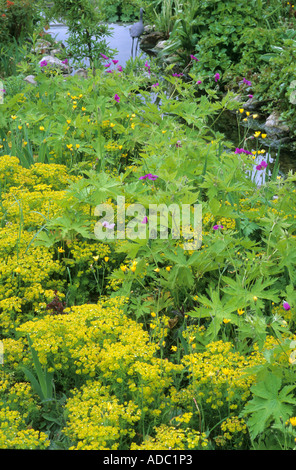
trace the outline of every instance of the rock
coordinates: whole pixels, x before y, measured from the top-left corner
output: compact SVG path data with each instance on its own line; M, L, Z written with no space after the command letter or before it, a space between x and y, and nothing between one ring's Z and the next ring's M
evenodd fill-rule
M41 60L39 62L40 67L49 67L54 69L58 69L62 70L63 73L70 73L72 69L71 68L70 66L64 63L59 59L50 55L46 55L48 56L43 56ZM47 63L46 65L44 64Z
M24 82L25 81L33 85L37 85L37 81L36 83L35 78L33 75L28 75L28 76L24 78Z
M267 119L265 123L265 127L273 129L275 133L288 133L290 129L289 128L288 126L280 122L279 116L277 112L275 110Z
M163 40L165 37L165 35L163 33L159 32L152 32L141 37L141 48L146 49L151 49L155 47L159 41Z
M145 34L149 34L153 32L155 29L155 25L146 25L145 27L144 25L144 30Z
M160 50L164 49L166 46L168 42L167 40L163 40L158 42L157 43L154 48Z
M37 40L35 47L31 49L31 51L37 54L47 54L49 53L52 46L50 42L42 39L41 40Z
M53 56L54 56L61 53L62 51L61 49L57 48L56 49L52 49L50 52L50 55Z
M74 72L74 75L78 75L78 76L86 79L88 77L88 73L87 70L86 70L82 68L79 69Z

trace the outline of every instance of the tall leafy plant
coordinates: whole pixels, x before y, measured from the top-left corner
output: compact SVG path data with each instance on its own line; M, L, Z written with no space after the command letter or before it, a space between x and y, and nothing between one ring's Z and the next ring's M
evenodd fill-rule
M53 6L48 15L53 18L62 18L68 28L69 34L67 41L69 54L72 56L73 60L81 65L87 60L94 73L95 62L101 57L100 53L107 51L106 40L103 38L111 35L110 30L105 21L105 15L102 1L86 0L55 0Z

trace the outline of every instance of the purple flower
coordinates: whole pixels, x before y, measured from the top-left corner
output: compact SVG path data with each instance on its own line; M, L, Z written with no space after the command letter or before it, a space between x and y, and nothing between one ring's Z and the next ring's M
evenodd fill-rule
M43 67L47 66L48 64L49 63L45 60L44 60L40 62L40 66Z
M200 80L199 80L195 83L200 84L203 82Z
M143 176L139 177L139 180L143 180L148 178L149 180L153 180L153 181L157 179L158 177L157 175L153 175L150 173L147 174Z
M243 79L243 83L248 84L246 85L251 86L252 84L250 81L244 78Z
M214 231L215 230L222 229L225 227L222 225L217 225L213 226Z
M184 75L182 73L178 74L179 73L173 73L172 76L176 77L180 77Z
M118 102L119 104L120 98L118 95L119 94L115 94L114 98L116 102Z
M108 57L102 53L99 54L106 60L108 60Z
M0 91L0 92L5 93L7 92L5 91L7 90L3 89L1 90Z
M123 69L121 65L120 66L119 64L118 69L121 73L123 70Z
M102 224L102 226L107 228L108 229L113 229L115 225L115 223L110 224L106 221L105 220Z
M199 59L195 57L195 56L191 54L190 57L192 60L199 61Z
M181 141L179 139L176 144L177 149L178 148L182 147Z
M112 60L113 64L117 64L118 62L118 60L113 60L115 59Z
M157 83L153 84L152 87L158 87L159 85L158 81Z
M284 301L283 304L283 308L288 311L288 309L289 311L291 307L290 306L288 302Z
M66 59L62 61L62 63L67 65L68 63L68 59Z
M216 73L214 79L215 77L215 82L217 82L220 78L220 74L218 73Z
M242 148L236 148L235 151L236 154L240 154L243 153L250 155L252 155L252 152L245 150Z
M109 63L104 65L105 68L109 68L111 66L111 62Z
M257 170L261 170L265 169L268 165L265 161L263 161L258 165L256 167Z
M147 216L145 216L142 221L141 223L143 224L147 224L148 223L148 219Z
M148 61L145 62L145 67L147 68L149 73L151 73L150 64L149 66Z
M250 93L248 96L249 99L252 99L253 97L252 93L251 95Z

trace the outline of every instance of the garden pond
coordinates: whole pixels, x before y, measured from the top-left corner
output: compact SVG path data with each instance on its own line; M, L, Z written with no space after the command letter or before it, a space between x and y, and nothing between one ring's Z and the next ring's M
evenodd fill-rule
M261 147L266 149L266 156L271 164L275 160L280 144L280 173L285 174L290 170L296 171L296 164L295 151L292 145L286 137L280 138L271 138L265 147L263 142ZM121 24L113 23L110 24L112 35L107 39L108 45L111 49L116 51L115 57L123 67L131 57L131 40L129 32L130 24ZM234 112L225 111L216 123L214 130L223 133L227 139L236 145L239 140L239 135L237 118ZM68 34L68 28L60 23L51 23L47 32L54 38L66 45ZM145 52L139 47L137 52L142 58L149 57L150 51L145 50ZM263 125L260 120L255 123L254 131L260 129ZM240 125L240 134L244 134L244 127ZM155 54L151 51L153 55Z

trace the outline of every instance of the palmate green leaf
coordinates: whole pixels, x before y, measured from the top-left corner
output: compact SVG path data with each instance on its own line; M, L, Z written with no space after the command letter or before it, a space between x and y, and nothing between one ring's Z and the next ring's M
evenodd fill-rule
M223 323L224 319L230 320L233 324L237 324L239 319L236 313L234 314L240 306L239 302L234 298L230 299L225 296L221 298L218 290L213 291L210 287L209 298L201 294L198 299L202 306L196 308L188 313L191 317L198 318L211 318L212 320L209 326L208 326L206 335L208 336L211 341L215 340L220 330Z
M276 281L272 279L268 279L264 281L261 279L257 279L253 285L248 285L246 282L244 283L242 278L233 279L226 276L222 276L222 280L225 282L226 286L222 289L224 293L238 298L240 302L244 305L252 300L255 295L258 298L269 300L275 302L279 302L278 291L275 289L269 289Z
M282 379L271 372L265 371L263 375L258 377L257 383L251 387L251 390L253 397L246 405L241 415L244 416L249 416L247 423L250 431L251 438L254 439L260 434L264 432L273 423L279 426L286 421L289 417L293 415L293 410L296 404L296 399L291 393L296 387L296 385L285 386L281 389L282 383Z

